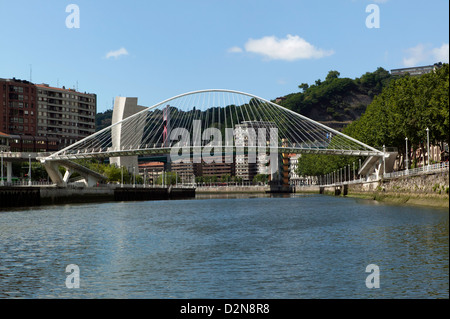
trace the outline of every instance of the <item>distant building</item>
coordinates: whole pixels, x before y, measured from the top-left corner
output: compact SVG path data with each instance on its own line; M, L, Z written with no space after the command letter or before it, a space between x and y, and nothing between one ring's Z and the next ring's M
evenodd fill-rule
M59 147L64 148L86 137L95 133L95 120L97 104L96 103L97 98L95 94L82 93L71 89L59 88L51 87L46 84L37 85L38 109L37 123L38 127L37 134L39 136L51 137L59 139Z
M163 162L149 162L145 163L140 163L139 166L139 174L141 174L144 178L144 173L146 176L146 183L152 185L156 184L159 177L162 173L164 170L165 166Z
M269 175L271 171L269 161L269 156L266 154L258 154L257 147L258 149L258 133L260 128L266 129L266 136L262 139L266 142L267 146L270 146L270 128L276 128L276 126L273 122L257 121L245 121L235 127L236 143L239 141L243 141L245 147L251 146L248 139L252 128L255 135L254 145L256 152L256 160L251 159L248 154L236 154L235 159L235 176L241 178L245 181L252 181L257 174Z
M290 154L289 157L289 172L290 184L294 186L298 186L302 185L303 177L299 176L297 173L298 163L299 159L301 156L301 154Z
M192 161L189 161L185 162L172 162L171 165L171 170L172 172L177 174L177 176L182 183L192 183L195 176L201 176L201 164L193 163Z
M51 152L59 150L95 133L96 99L96 94L81 93L71 89L55 88L45 84L37 85L28 81L12 78L14 79L0 79L0 130L6 134L15 135L19 137L10 141L10 151L21 152Z
M278 97L277 99L276 97L275 103L278 104L284 101L285 99L286 101L286 97Z
M10 141L14 139L15 138L19 138L19 136L14 136L7 134L4 133L0 131L0 151L6 152L10 151Z
M423 66L414 67L395 69L391 70L391 75L396 76L400 76L408 74L411 76L418 76L429 73L433 72L438 69L442 66L442 63L437 63L433 65Z
M36 106L37 102L37 93L35 85L31 82L20 80L14 78L12 79L0 79L0 130L6 134L35 136L37 128L37 110Z
M230 176L230 177L235 175L235 163L226 163L225 160L225 156L221 156L223 157L219 157L211 163L204 163L204 162L200 165L200 169L198 171L200 175L198 176L209 177L218 177L219 179L225 176Z

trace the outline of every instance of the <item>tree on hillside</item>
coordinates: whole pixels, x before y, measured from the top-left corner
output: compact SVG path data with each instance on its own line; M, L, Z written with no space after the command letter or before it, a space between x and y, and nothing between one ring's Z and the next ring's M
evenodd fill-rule
M344 132L370 145L381 148L383 145L396 147L405 155L406 149L405 139L407 136L411 146L414 150L420 148L424 153L427 139L426 127L430 129L430 143L436 145L449 142L449 64L444 64L440 70L418 77L406 76L392 81L388 87L368 106L364 115L358 120L349 125Z
M339 78L340 74L340 72L336 71L329 71L329 72L326 78L326 81L333 81L331 80L335 79Z
M435 72L416 77L406 76L395 79L389 79L384 71L379 69L375 74L366 74L359 81L361 85L372 85L376 83L389 83L367 108L361 118L353 122L344 129L342 132L364 143L380 149L385 145L389 147L396 147L405 157L406 149L405 137L408 137L409 145L413 150L420 149L425 152L427 137L426 129L430 128L430 144L435 145L440 145L443 150L443 143L449 143L449 65L445 64ZM299 174L313 176L326 174L351 163L354 159L344 159L339 156L305 155L299 160ZM412 158L414 162L415 151Z

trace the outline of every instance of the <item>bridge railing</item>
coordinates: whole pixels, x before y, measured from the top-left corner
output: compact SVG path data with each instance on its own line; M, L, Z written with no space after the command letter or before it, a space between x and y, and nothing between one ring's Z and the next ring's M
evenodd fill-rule
M0 185L0 186L11 187L17 187L42 186L52 186L55 184L51 182L44 182L32 181L30 184L30 182L26 180L22 180L20 181L16 181L10 182L4 181L4 185Z
M385 179L389 179L407 176L414 176L445 171L449 171L449 161L440 163L437 164L429 165L417 168L393 172L384 174L383 177ZM357 179L349 180L345 181L341 181L330 183L317 183L316 186L329 186L329 187L346 185L366 183L375 182L381 180L381 175L377 179L376 175L372 175L367 177L361 177Z
M407 176L420 175L424 173L437 172L442 171L449 170L449 163L448 161L446 162L439 163L437 164L429 165L413 169L411 169L400 171L389 173L384 174L384 178L394 178L398 177Z

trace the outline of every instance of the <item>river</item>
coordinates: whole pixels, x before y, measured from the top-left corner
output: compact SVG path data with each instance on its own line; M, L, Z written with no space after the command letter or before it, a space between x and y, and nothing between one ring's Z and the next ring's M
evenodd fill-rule
M190 200L107 203L41 207L0 211L0 298L79 298L200 299L204 298L231 299L427 298L449 298L449 210L389 205L363 200L326 196L297 194L286 196L205 196ZM77 281L66 281L75 273L79 279L79 288L69 285ZM379 282L379 288L369 288L365 281L371 275L372 283ZM67 265L77 265L79 273L66 271ZM378 272L366 272L367 265L377 265Z

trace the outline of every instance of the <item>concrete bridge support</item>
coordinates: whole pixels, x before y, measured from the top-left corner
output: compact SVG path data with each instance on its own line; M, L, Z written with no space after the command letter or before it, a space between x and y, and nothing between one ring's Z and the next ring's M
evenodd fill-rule
M9 184L12 182L12 162L2 161L3 164L6 164L6 183ZM4 186L5 185L5 181L3 180L4 179L0 180L0 186ZM2 168L2 173L4 173L3 166ZM5 178L5 175L2 175L2 178Z
M53 183L54 183L59 187L66 187L67 185L68 184L64 181L67 175L67 171L64 177L62 175L59 170L59 166L56 162L50 161L42 161L42 164L46 170L49 176Z
M84 187L93 187L97 185L100 181L105 180L104 176L98 173L84 167L83 166L70 161L47 161L43 160L42 163L52 181L59 187L67 187L71 176L76 172L83 177ZM64 178L59 170L60 166L65 168L66 170Z
M132 141L131 144L135 144L135 147L141 143L144 129L144 121L137 121L138 123L134 124L135 129L131 131L127 129L127 128L134 123L122 123L112 127L111 135L112 137L112 149L119 150L124 150L124 145L122 145L123 141ZM134 115L146 109L146 107L138 105L138 98L116 97L114 105L112 121L113 125L122 121L129 117ZM114 164L118 167L124 167L131 173L133 170L133 166L136 170L138 167L138 156L123 156L119 157L110 157L110 163Z

